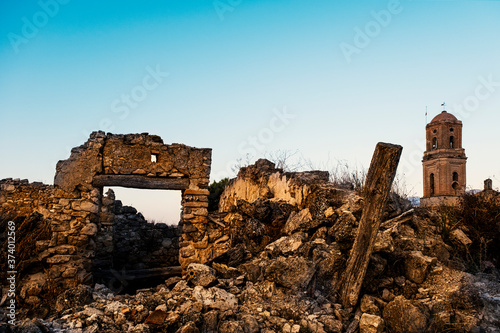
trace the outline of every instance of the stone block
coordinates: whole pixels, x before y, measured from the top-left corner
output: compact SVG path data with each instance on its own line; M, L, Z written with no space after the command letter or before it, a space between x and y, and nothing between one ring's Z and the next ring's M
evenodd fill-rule
M47 263L54 264L59 264L68 262L71 258L71 255L54 255L54 256L47 258Z
M183 206L188 207L203 208L207 208L208 206L208 202L194 201L183 202Z
M394 246L394 241L390 234L391 230L388 230L383 232L379 231L373 248L373 253L382 252L386 253L390 253L394 252L395 247Z
M472 241L463 231L459 229L456 229L450 232L450 239L454 242L458 244L460 244L466 247L470 245L472 242Z
M206 289L201 286L196 286L193 291L193 295L195 299L202 303L206 306L212 309L218 309L222 311L235 310L238 304L238 300L236 296L222 289L217 288L213 287Z
M217 278L216 275L216 271L212 268L202 264L195 263L191 263L187 268L186 276L186 280L196 286L208 287L209 286L216 282Z
M190 209L190 213L197 216L208 216L208 210L207 208L195 207L191 207L193 208L188 208Z
M195 253L195 248L191 245L189 245L189 246L181 248L179 252L181 257L186 258L193 256Z
M93 202L89 200L84 200L86 201L73 201L71 205L72 209L78 211L84 211L92 213L98 213L99 209L98 205Z
M425 256L419 251L411 251L405 261L405 274L406 278L416 283L422 283L427 276L428 270L430 265L437 261L438 259Z
M287 288L294 290L299 290L307 285L315 272L314 264L310 261L301 257L278 257L278 258L269 262L269 264L264 267L264 277L269 281L274 282Z
M363 295L363 296L360 303L360 310L364 313L366 313L374 315L380 315L380 310L376 304L376 301L374 297L367 295Z
M55 265L51 267L48 272L48 277L51 279L55 279L61 276L61 275L63 268L64 267L57 265Z
M196 249L206 249L208 246L208 241L209 239L208 235L205 235L201 241L195 242L191 245Z
M80 230L81 234L89 236L93 236L97 234L98 228L96 224L92 223L88 223Z
M71 255L76 253L76 247L71 245L60 245L56 247L50 249L50 252L58 254L67 254Z
M168 315L167 313L161 310L154 310L146 319L144 323L147 324L159 325L163 324Z
M313 220L312 216L308 208L306 208L297 213L296 212L292 212L289 217L287 221L283 230L284 234L290 234L298 230L307 230L320 224L320 221Z
M192 189L186 189L184 192L185 195L191 195L204 196L208 196L210 192L206 189L200 189L196 190Z
M418 333L425 332L427 325L427 316L422 311L403 296L398 296L389 303L388 303L383 312L383 318L390 332L399 332Z
M76 276L78 272L78 269L74 267L67 267L62 274L62 277L65 278L71 278Z
M51 228L53 232L62 232L69 231L70 229L70 225L67 223L59 223L54 221L51 225Z
M281 254L287 255L291 254L297 250L301 247L305 238L305 233L296 233L295 235L282 237L274 242L267 245L265 249L271 252L275 252Z
M360 333L382 333L385 327L384 322L384 320L380 317L376 315L372 315L367 313L365 313L361 316L359 324Z
M198 229L190 222L184 222L182 225L182 232L185 233L189 233L198 231Z
M328 218L333 215L335 214L335 209L334 211L333 207L329 207L329 208L325 210L324 215L327 219Z

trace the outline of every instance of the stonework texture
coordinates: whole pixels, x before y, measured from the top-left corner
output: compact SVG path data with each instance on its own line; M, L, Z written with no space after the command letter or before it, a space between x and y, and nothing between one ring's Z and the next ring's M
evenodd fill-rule
M81 283L91 282L95 272L112 269L136 269L162 267L180 264L185 269L190 262L199 262L200 258L196 252L182 251L184 255L179 257L179 245L187 248L209 237L206 233L208 198L208 187L211 161L211 149L200 149L178 144L166 145L159 136L144 134L117 135L101 132L93 132L86 143L73 149L69 159L57 163L54 186L20 180L6 179L0 181L0 214L3 219L13 216L29 216L35 213L40 215L37 220L46 221L50 227L49 238L36 241L37 261L42 263L38 273L44 275L39 290L47 289L49 281L52 287L62 289L71 288ZM180 190L182 194L182 210L178 227L147 223L142 216L115 201L113 193L103 194L103 186L116 186L151 189L165 189Z

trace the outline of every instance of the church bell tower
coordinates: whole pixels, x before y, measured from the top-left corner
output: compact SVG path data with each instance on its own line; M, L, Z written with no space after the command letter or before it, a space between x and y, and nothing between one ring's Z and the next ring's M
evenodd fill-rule
M442 204L453 204L457 202L459 197L465 192L466 184L466 159L465 150L462 146L462 122L458 120L455 116L443 110L440 114L433 118L431 122L426 126L426 150L424 154L423 160L424 194L421 200L421 206L430 206Z

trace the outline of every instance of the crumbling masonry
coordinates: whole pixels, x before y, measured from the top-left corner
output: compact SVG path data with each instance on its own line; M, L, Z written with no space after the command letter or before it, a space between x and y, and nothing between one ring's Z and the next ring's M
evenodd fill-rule
M182 194L182 208L178 232L163 231L163 245L175 249L169 252L158 252L158 254L175 253L179 263L184 269L190 262L200 262L199 251L181 251L182 256L178 256L179 248L191 248L202 249L208 238L206 231L208 211L208 187L211 162L211 149L199 149L180 144L165 145L159 136L144 134L117 135L101 132L93 132L87 142L83 145L72 149L70 159L58 162L53 186L8 179L1 181L0 200L1 213L7 212L28 215L34 211L40 213L50 223L51 238L36 242L39 259L49 267L47 277L61 287L70 288L92 277L93 273L113 267L114 243L113 236L116 208L114 195L103 195L103 186L116 186L147 189L180 190ZM179 241L167 239L180 236ZM166 265L173 262L165 259Z

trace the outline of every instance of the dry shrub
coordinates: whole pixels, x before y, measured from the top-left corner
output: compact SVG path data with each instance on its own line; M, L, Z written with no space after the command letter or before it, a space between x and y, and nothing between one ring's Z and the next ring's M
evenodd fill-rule
M468 271L482 271L492 264L498 268L500 264L500 197L496 194L491 195L483 193L475 194L471 193L467 193L461 196L458 206L445 206L437 207L438 217L435 221L439 228L444 241L451 244L450 238L450 234L455 228L461 228L473 242L466 248L459 246L454 247L455 253L466 265Z
M494 195L485 195L484 193L476 194L471 194L467 193L462 196L458 207L457 216L467 233L472 242L468 250L471 259L479 269L482 269L484 261L491 261L497 268L500 263L500 201L498 196Z
M50 226L49 222L43 218L41 214L35 212L27 216L20 216L10 213L3 213L0 219L0 234L2 239L2 243L6 246L8 221L15 221L16 250L15 251L17 278L21 279L30 267L31 260L35 258L38 254L36 246L37 241L50 239L51 235ZM0 259L0 265L2 268L2 272L6 272L7 262L6 263L7 256L2 256Z
M361 193L365 183L366 177L367 172L365 168L361 168L355 167L350 166L348 162L344 161L338 161L336 165L331 169L330 174L330 179L332 183L336 186L343 188L347 188L355 191Z

